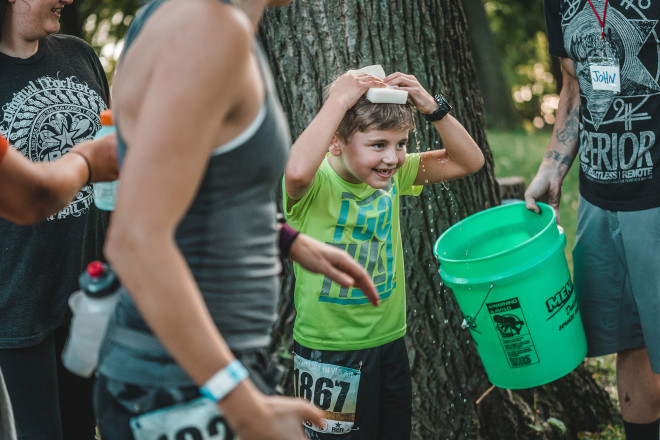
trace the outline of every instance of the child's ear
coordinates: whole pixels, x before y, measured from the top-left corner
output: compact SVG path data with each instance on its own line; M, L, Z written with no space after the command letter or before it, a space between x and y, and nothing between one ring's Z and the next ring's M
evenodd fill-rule
M329 148L330 153L335 156L340 156L342 152L341 144L337 136L338 135L334 135L331 141Z

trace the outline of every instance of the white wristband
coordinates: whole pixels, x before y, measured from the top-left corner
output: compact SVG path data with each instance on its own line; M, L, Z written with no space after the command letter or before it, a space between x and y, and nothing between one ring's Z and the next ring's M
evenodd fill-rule
M221 400L230 392L243 380L248 377L248 372L238 359L235 359L224 368L220 370L211 377L200 389L200 393L204 396L216 402Z

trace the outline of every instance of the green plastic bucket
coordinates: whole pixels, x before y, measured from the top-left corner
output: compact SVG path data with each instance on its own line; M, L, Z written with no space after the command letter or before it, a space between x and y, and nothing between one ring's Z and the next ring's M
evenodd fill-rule
M541 214L527 210L524 203L514 203L488 209L468 217L445 231L435 243L434 253L440 262L440 275L446 285L451 288L465 318L461 327L469 328L489 379L496 386L509 389L518 389L544 385L569 373L579 365L586 356L587 346L577 301L564 253L566 239L562 229L557 226L553 208L540 202Z

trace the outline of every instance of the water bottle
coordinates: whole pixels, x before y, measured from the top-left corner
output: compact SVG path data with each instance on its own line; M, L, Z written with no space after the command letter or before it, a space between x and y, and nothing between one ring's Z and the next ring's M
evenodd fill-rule
M117 188L120 181L116 180L111 182L99 182L93 184L94 198L95 205L100 209L108 211L114 211ZM113 122L112 113L110 109L105 109L100 115L101 128L94 137L96 139L112 133L116 131Z
M69 336L62 355L63 364L70 371L83 377L90 377L97 365L100 346L104 336L110 316L114 309L119 296L119 281L109 266L99 261L92 261L79 277L80 290L71 295L68 302L73 314Z

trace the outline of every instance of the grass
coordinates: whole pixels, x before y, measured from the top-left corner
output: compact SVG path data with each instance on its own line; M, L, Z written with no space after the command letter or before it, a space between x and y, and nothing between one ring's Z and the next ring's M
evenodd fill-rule
M521 129L507 131L487 130L488 142L493 155L496 178L519 176L523 178L527 188L534 177L543 158L551 135L550 131L527 132ZM560 224L564 230L567 240L565 252L571 274L573 273L571 252L575 242L578 200L578 167L574 165L569 172L563 183L559 216ZM615 380L615 355L587 359L587 368L593 372L593 377L608 393L618 408ZM583 432L578 435L578 440L615 440L624 439L623 429L621 425L614 426L603 426L600 432L596 433Z

